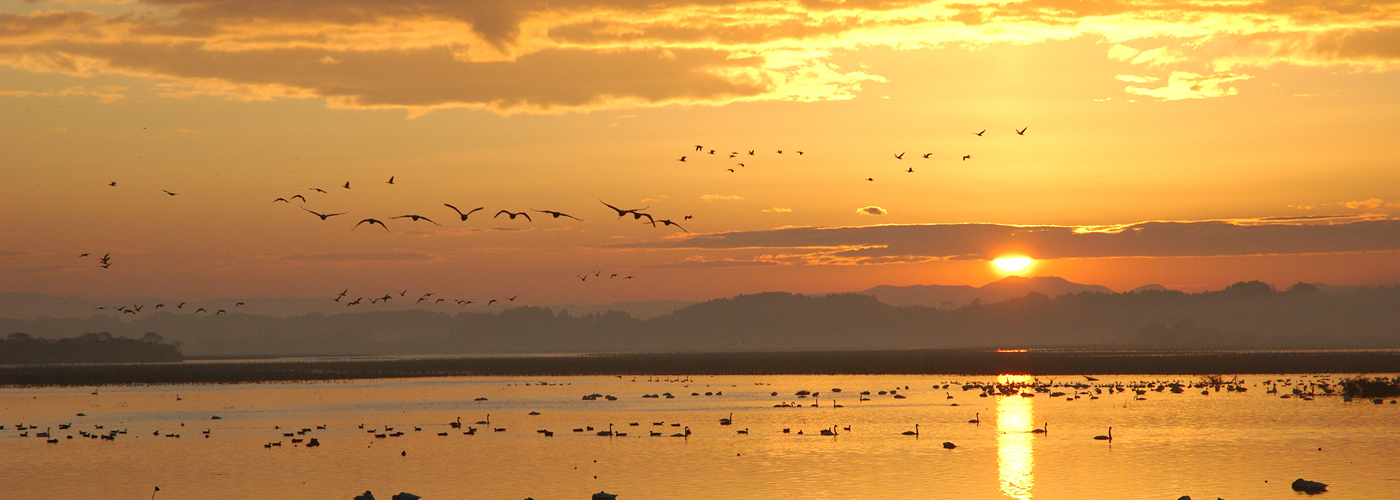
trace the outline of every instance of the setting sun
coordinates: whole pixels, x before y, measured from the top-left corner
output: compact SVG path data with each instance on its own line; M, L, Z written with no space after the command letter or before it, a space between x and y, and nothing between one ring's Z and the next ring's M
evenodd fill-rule
M1032 259L1028 257L1004 257L993 260L993 264L999 268L1006 271L1018 271L1027 267L1032 261Z

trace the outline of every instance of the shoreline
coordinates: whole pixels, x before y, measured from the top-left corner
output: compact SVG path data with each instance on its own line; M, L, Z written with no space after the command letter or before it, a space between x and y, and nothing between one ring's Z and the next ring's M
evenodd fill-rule
M976 375L1021 374L1043 376L1091 375L1177 375L1337 373L1382 374L1400 373L1400 351L1044 351L934 350L595 354L407 359L345 359L241 362L231 360L170 363L62 365L14 365L0 367L0 387L208 384L222 384L468 376L758 375Z

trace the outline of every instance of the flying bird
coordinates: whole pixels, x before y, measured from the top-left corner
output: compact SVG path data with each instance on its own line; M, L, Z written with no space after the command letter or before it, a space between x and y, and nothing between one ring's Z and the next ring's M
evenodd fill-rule
M324 214L309 210L303 207L302 209L317 216L324 221L328 219L329 217L347 214L349 212L338 213L334 213Z
M648 209L649 207L644 207L637 209L631 209L627 210L621 209L600 200L600 204L601 203L610 208L618 213L618 218L620 219L624 216L630 213L634 214L638 211Z
M290 202L286 199L280 197L273 200L272 203L281 202L288 203Z
M411 214L394 217L391 217L391 219L409 218L416 222L416 221L420 220L425 220L436 225L442 226L431 219L420 215Z
M107 185L110 186L114 187L118 184L114 181L112 182L111 182Z
M506 297L509 301L513 302L519 295L514 296Z
M908 167L907 173L914 173L914 170L911 166L909 169Z
M244 302L237 302L235 305L235 307L240 307L244 305Z
M1024 128L1016 130L1016 133L1019 135L1024 135L1024 134L1028 128L1029 127L1024 127Z
M362 220L352 227L352 231L357 228L362 224L368 223L372 225L377 224L384 228L388 232L387 226L381 221L372 218L368 218Z
M227 311L223 309L219 309L215 314L216 315L223 314L227 314Z
M925 159L930 159L930 158L933 153L926 153L921 156Z
M747 166L743 163L738 163L737 166L742 167L740 168Z
M322 193L326 193L328 192L324 190L319 188L309 188L309 190L316 191Z
M695 145L695 151L701 151L703 150L703 146L701 145Z
M985 129L981 131L974 134L974 135L981 136L986 132L986 129Z
M905 154L905 152L901 152L900 154L894 155L893 156L897 159L903 160L902 159Z
M805 154L804 151L799 150L795 152L800 155L804 155Z
M685 229L678 224L670 220L666 219L657 219L656 222L660 222L667 226L675 226L685 232L689 234L689 231Z
M576 275L582 282L586 282L588 275L586 274L583 275Z
M163 190L161 191L170 196L175 196L179 194L177 193L171 192L167 190Z
M687 156L683 156L678 159L679 162L686 162L686 160Z
M488 307L489 306L499 301L495 299L491 299L488 303Z
M209 312L206 309L201 307L196 310L195 313L196 314L203 312L205 313Z
M391 176L387 182L385 183L393 185L394 183L394 176Z
M493 218L493 219L498 217L502 214L507 214L512 221L518 216L524 216L528 221L533 222L529 215L525 212L520 212L516 213L505 210L499 210Z
M732 168L726 169L730 172L733 173L736 171Z
M302 195L298 194L291 197L291 199L299 199L304 203L308 200Z
M450 204L444 204L444 205L454 210L459 216L462 221L467 221L470 215L473 213L484 209L484 207L478 207L469 211L464 213L456 207Z
M694 217L691 215L685 215L683 219L684 220L690 220Z
M866 178L868 179L864 179L871 182L873 182L873 178Z
M177 303L177 308L181 308L182 309L186 302L182 302L178 304Z
M712 155L716 153L716 151L712 149L711 150L707 153Z
M655 226L656 220L649 214L637 211L633 211L632 214L634 216L634 220L638 220L643 217L646 217L651 225Z
M972 156L970 155L964 155L962 158L963 161L965 161L972 158Z
M777 154L781 154L784 152L781 150L777 150Z
M748 150L747 154L750 155L755 155L755 150Z
M89 253L83 253L78 257L81 258L86 257L90 255Z
M342 187L345 189L350 189L350 183L347 181Z
M566 217L577 220L582 221L582 219L560 212L547 210L540 210L530 209L533 211L540 213L545 213L549 214L556 219L560 217Z

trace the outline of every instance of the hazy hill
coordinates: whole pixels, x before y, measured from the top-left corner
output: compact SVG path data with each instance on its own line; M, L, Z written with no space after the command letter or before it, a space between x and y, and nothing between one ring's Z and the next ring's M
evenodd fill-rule
M895 306L917 306L941 308L955 308L975 302L993 303L1021 297L1033 292L1044 294L1051 297L1083 292L1113 294L1113 290L1097 285L1086 285L1074 283L1059 277L1029 277L1009 276L1003 279L978 287L964 285L958 286L930 285L894 286L880 285L857 293L872 296L884 303Z
M1350 293L1330 294L1315 286L1300 283L1281 291L1261 282L1241 282L1219 291L1190 294L1172 290L1113 293L1082 292L1052 297L1040 291L997 303L979 302L952 309L889 305L865 294L810 296L786 293L765 293L701 302L646 321L621 312L573 316L536 307L521 307L494 313L448 313L425 311L366 312L278 317L240 313L212 316L163 311L124 322L108 315L83 318L0 319L0 333L22 332L45 338L72 337L96 331L137 338L150 331L183 344L185 355L239 355L456 354L521 353L877 349L976 347L1081 347L1215 349L1400 348L1400 287L1359 288Z

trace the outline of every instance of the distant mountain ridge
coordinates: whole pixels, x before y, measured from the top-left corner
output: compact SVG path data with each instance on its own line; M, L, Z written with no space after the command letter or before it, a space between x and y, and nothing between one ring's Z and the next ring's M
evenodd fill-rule
M1034 277L1009 276L1003 279L978 287L964 285L950 286L942 285L878 286L856 293L872 296L883 303L897 307L916 306L949 309L963 306L974 302L993 303L1023 297L1032 292L1044 294L1052 298L1075 293L1097 293L1110 294L1117 293L1107 287L1074 283L1056 276Z

